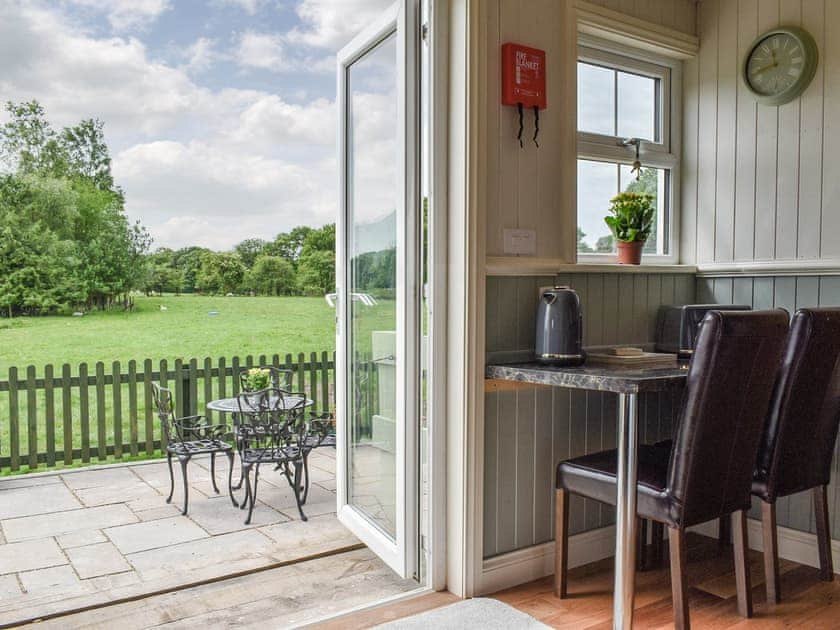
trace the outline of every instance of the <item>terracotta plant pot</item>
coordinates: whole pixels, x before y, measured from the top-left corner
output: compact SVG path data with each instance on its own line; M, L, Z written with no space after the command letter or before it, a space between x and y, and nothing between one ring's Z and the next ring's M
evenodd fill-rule
M644 241L626 242L618 241L617 246L618 264L626 264L639 265L641 262L642 252L644 245Z

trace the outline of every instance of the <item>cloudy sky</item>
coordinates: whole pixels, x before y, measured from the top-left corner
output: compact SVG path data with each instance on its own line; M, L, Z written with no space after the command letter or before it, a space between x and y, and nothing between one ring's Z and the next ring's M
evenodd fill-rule
M116 181L126 192L128 213L148 226L158 246L178 247L193 244L223 249L253 235L267 238L301 224L316 226L335 221L337 208L335 138L335 53L391 0L9 0L0 3L0 54L6 61L0 80L2 101L39 99L55 127L73 124L86 117L103 119Z

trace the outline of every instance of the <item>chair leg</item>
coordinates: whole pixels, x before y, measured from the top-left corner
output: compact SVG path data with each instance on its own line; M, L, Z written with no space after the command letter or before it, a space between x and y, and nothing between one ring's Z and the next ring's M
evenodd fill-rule
M780 582L777 535L776 520L776 506L774 502L770 503L761 501L762 521L763 554L766 588L766 599L769 604L777 604L780 600Z
M661 566L663 562L664 546L664 524L654 521L652 523L652 538L654 562L657 567Z
M170 491L169 495L166 500L166 503L171 503L174 492L174 477L172 461L172 453L167 451L167 460L169 472L170 480Z
M309 479L308 454L303 456L303 464L304 482L301 489L302 493L301 504L305 505L308 497L309 487L310 484Z
M562 599L567 597L568 542L569 505L570 501L569 493L562 489L556 489L555 494L555 556L554 589L555 595Z
M733 512L732 520L734 560L738 606L738 611L741 616L748 618L752 617L753 611L750 574L747 553L748 540L746 515L744 511Z
M688 602L688 592L685 572L686 562L685 531L679 528L669 527L668 531L669 539L670 567L675 630L687 630L690 626Z
M242 463L240 486L245 483L245 495L239 509L246 510L251 494L250 474L251 465Z
M248 515L245 521L246 525L251 523L253 511L255 506L259 474L259 463L257 463L255 467L253 488L251 488L250 479L250 474L248 478L248 486L250 494L250 503Z
M731 517L728 515L719 518L719 524L718 541L720 546L723 547L729 546L732 538L731 531Z
M814 503L820 566L820 579L824 581L833 581L833 565L829 524L829 518L827 496L827 487L824 485L813 488Z
M184 490L184 505L182 515L186 515L188 510L189 490L187 470L187 466L190 460L190 455L178 457L181 465Z
M647 557L647 542L648 520L643 518L637 517L637 527L638 531L637 536L637 571L645 571L648 566Z
M234 461L234 455L232 451L227 451L228 463L229 463L228 486L230 498L234 507L238 507L238 504L234 496L234 490L232 482L233 471Z
M306 522L308 519L302 510L302 506L300 488L301 478L303 465L301 461L295 461L294 464L295 469L294 471L293 488L299 513L302 521Z
M219 494L220 492L217 486L215 478L215 452L210 452L211 472L211 478L212 486L216 494Z

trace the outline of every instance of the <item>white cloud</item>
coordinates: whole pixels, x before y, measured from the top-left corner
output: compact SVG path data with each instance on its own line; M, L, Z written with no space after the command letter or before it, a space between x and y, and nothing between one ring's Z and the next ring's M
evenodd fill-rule
M223 4L236 5L249 15L254 15L266 4L266 0L221 0Z
M208 70L221 55L215 49L215 41L209 38L201 37L184 50L184 55L187 60L185 67L188 71L195 72L203 72Z
M283 43L281 37L277 35L246 31L240 35L235 55L237 61L241 66L277 71L282 70L286 64L283 49Z
M393 0L301 0L296 9L298 15L304 26L293 30L288 34L289 41L336 51L348 42L378 15L392 4Z
M169 0L67 0L72 4L94 10L105 14L112 28L117 31L123 31L139 27L143 27L155 21L162 13L171 8Z

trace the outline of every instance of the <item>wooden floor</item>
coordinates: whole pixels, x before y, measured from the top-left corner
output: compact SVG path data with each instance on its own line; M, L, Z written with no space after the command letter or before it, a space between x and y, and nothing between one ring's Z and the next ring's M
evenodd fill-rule
M761 553L751 552L750 558L755 614L752 619L744 619L737 614L731 546L720 550L715 540L696 535L689 535L688 570L690 617L692 628L726 629L733 628L790 628L805 627L811 630L840 628L840 579L830 583L818 581L817 569L783 561L781 583L783 602L775 606L768 606L765 601ZM550 577L504 591L490 596L509 604L554 628L610 628L612 617L612 559L570 570L568 599L562 600L555 598L552 591L553 583ZM673 628L669 571L666 567L637 573L634 624L637 628Z
M765 603L761 553L751 552L750 557L755 614L751 620L737 615L731 547L720 549L716 540L690 534L688 538L688 570L691 623L694 629L767 628L806 628L813 630L840 628L840 579L828 583L819 581L816 569L785 561L781 563L782 603L770 608ZM612 558L570 571L569 598L562 601L554 597L551 577L490 595L534 617L546 625L556 628L581 629L587 628L607 630L612 627ZM673 628L669 570L665 567L637 574L634 626L638 628ZM321 630L366 628L452 603L458 599L448 593L436 593L342 617L331 623L317 626Z

